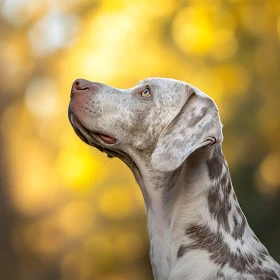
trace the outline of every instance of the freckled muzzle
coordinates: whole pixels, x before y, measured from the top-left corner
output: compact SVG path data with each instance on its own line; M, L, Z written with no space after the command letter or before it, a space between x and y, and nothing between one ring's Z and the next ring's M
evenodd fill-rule
M84 113L81 108L85 108L91 112L93 112L91 108L86 107L86 100L93 97L92 95L96 94L100 89L103 85L102 84L82 79L78 79L74 81L71 90L71 96L70 94L71 99L68 110L68 116L69 120L73 127L76 133L82 140L88 144L91 144L90 138L96 136L100 139L107 144L114 144L118 141L115 137L96 131L91 131L84 126L83 121L83 117Z

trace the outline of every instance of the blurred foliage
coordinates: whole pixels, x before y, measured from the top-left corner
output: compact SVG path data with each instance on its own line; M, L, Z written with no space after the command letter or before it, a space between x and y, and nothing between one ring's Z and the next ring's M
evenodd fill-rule
M0 157L1 245L0 260L1 278L12 280L98 279L103 280L152 279L148 255L148 240L143 200L140 191L127 167L117 159L109 160L95 149L88 147L77 138L68 122L67 116L70 88L73 80L80 77L124 88L132 86L141 79L151 76L163 76L183 80L195 85L213 97L218 104L224 126L224 151L232 172L234 185L242 207L251 226L276 259L280 262L280 199L280 78L280 0L193 0L185 1L165 0L101 1L79 0L5 0L1 3L0 32L0 69L1 73L0 104Z

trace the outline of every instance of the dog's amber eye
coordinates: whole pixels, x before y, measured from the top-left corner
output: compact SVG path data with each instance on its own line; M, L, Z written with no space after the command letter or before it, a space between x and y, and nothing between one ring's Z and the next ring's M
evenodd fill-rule
M141 93L142 98L143 97L147 97L150 96L150 92L149 88L144 89Z

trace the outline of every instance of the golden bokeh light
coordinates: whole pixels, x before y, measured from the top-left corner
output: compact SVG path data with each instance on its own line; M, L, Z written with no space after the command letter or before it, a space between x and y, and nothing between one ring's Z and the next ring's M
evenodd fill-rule
M277 29L279 41L280 41L280 16L277 21Z
M132 191L128 191L130 190L121 186L111 186L113 187L108 186L103 192L102 196L100 197L99 204L99 209L102 214L108 218L117 219L125 218L126 217L135 211L134 202L133 198Z
M129 262L133 262L136 260L134 259L139 259L143 254L144 253L143 240L141 240L141 236L138 234L134 232L128 232L121 234L117 239L115 243L115 249L117 256L124 260L125 261Z
M83 279L83 277L81 277L81 271L80 273L79 263L82 257L82 256L81 252L76 249L77 250L72 250L69 252L65 254L61 263L61 270L62 278L60 279L66 280Z
M69 188L74 191L86 191L90 189L95 185L99 183L104 177L104 172L105 170L101 168L104 164L105 158L103 158L103 162L96 154L99 152L90 153L88 147L84 144L80 142L71 142L64 145L59 152L55 166L59 177L68 189ZM76 137L73 133L72 137Z
M234 36L235 22L232 16L221 8L218 3L214 1L213 5L208 5L197 3L181 9L176 16L173 22L173 32L175 41L182 50L195 55L204 55L213 54L218 57L228 58L236 53L236 42ZM216 48L221 51L216 52Z
M266 187L264 191L272 192L272 193L276 191L279 188L280 184L280 155L275 153L274 154L270 154L266 156L264 160L261 163L259 168L260 172L260 175L264 182Z
M235 63L228 64L230 63L217 67L214 71L216 73L213 75L220 78L223 84L227 89L227 94L230 94L237 97L243 95L248 89L249 83L250 81L248 72L242 65Z
M93 215L93 208L91 204L83 201L73 201L68 203L62 208L58 214L58 223L61 227L66 236L73 238L80 238L91 232L94 226Z
M57 94L57 90L55 82L51 79L47 77L40 77L32 81L28 86L26 93L25 99L27 108L36 116L34 117L43 118L49 118L55 116L59 111L56 98Z

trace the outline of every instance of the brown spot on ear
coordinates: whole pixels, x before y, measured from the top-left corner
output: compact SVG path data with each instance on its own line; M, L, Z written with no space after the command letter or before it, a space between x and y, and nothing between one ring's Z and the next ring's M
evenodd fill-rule
M207 111L207 109L208 108L205 107L201 108L200 115L195 116L192 110L191 114L192 118L188 121L187 126L190 127L194 127L205 115ZM194 107L193 110L195 109Z
M197 116L193 113L195 109L196 108L192 108L191 115L192 118L188 121L187 126L189 127L193 127L197 124L198 124L201 119L205 116L207 112L207 108L206 107L202 107L200 111L200 115L198 116Z
M187 125L189 126L187 127L193 127L201 120L201 116L195 116L193 117L189 120L189 121Z
M201 116L204 116L205 115L207 111L207 107L203 107L202 109L201 107Z

